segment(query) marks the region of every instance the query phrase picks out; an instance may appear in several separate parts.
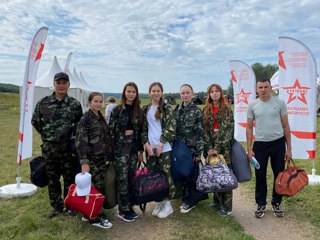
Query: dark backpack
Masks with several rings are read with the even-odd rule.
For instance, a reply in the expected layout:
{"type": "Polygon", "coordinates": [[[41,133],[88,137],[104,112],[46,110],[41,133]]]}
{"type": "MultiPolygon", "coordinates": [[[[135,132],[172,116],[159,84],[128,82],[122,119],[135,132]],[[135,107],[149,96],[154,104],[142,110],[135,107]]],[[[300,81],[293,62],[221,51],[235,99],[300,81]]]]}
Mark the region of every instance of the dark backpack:
{"type": "Polygon", "coordinates": [[[45,167],[45,161],[43,157],[41,156],[40,156],[33,158],[30,162],[30,171],[31,169],[30,178],[30,182],[39,187],[46,187],[48,184],[48,179],[45,167]]]}
{"type": "Polygon", "coordinates": [[[245,150],[241,144],[236,140],[234,140],[232,145],[231,164],[234,173],[237,178],[238,182],[241,182],[250,181],[252,177],[251,167],[250,166],[245,150]]]}

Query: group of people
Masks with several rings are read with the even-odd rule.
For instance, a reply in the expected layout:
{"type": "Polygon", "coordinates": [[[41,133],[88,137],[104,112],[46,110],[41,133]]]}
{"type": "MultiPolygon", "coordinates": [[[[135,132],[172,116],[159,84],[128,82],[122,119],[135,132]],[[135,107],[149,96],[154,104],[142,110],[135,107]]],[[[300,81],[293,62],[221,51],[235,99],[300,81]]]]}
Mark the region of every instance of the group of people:
{"type": "MultiPolygon", "coordinates": [[[[79,161],[83,172],[89,172],[92,176],[92,184],[103,194],[106,161],[113,161],[116,169],[119,218],[126,222],[134,222],[139,216],[133,209],[132,192],[132,182],[139,162],[145,159],[148,170],[161,170],[166,174],[169,184],[169,195],[155,206],[152,215],[164,219],[174,212],[171,201],[180,197],[182,201],[180,208],[180,213],[187,213],[196,207],[197,203],[194,199],[186,181],[180,182],[174,182],[171,175],[170,166],[170,158],[173,140],[177,139],[185,143],[191,152],[195,167],[199,167],[202,156],[206,158],[211,155],[223,154],[229,168],[231,168],[231,151],[234,129],[234,120],[233,113],[225,99],[222,88],[217,84],[213,84],[208,87],[205,105],[203,110],[196,106],[192,100],[194,94],[192,86],[184,83],[180,88],[181,103],[174,108],[164,101],[164,91],[161,83],[155,82],[150,85],[148,93],[151,100],[150,104],[140,107],[138,86],[132,82],[127,83],[123,89],[120,104],[112,106],[112,110],[106,109],[106,119],[101,112],[104,102],[104,95],[98,92],[92,92],[88,97],[89,110],[82,115],[81,105],[78,101],[67,94],[70,84],[68,75],[64,72],[55,74],[54,81],[55,92],[39,101],[36,105],[32,119],[32,124],[42,137],[42,153],[45,160],[49,181],[48,187],[50,202],[53,210],[49,213],[49,217],[54,217],[65,211],[70,216],[76,214],[70,209],[65,209],[61,192],[60,177],[64,179],[64,196],[66,196],[69,186],[73,183],[79,161]],[[77,155],[72,151],[74,145],[77,155]]],[[[258,205],[255,217],[262,217],[266,209],[267,188],[266,183],[266,171],[268,159],[270,155],[275,178],[284,167],[284,159],[291,158],[291,150],[290,131],[284,102],[270,95],[271,86],[269,80],[262,80],[257,82],[257,90],[259,97],[256,103],[250,105],[248,113],[247,141],[249,162],[254,154],[260,163],[261,168],[255,172],[257,177],[256,192],[256,201],[258,205]],[[255,140],[252,148],[253,136],[253,121],[256,125],[255,140]]],[[[220,193],[214,193],[210,207],[219,209],[218,214],[222,216],[232,216],[232,191],[220,193]]],[[[93,225],[103,228],[110,228],[112,225],[101,210],[100,216],[94,219],[82,219],[93,225]]],[[[272,200],[273,209],[277,217],[284,214],[280,208],[281,197],[274,192],[272,200]]]]}

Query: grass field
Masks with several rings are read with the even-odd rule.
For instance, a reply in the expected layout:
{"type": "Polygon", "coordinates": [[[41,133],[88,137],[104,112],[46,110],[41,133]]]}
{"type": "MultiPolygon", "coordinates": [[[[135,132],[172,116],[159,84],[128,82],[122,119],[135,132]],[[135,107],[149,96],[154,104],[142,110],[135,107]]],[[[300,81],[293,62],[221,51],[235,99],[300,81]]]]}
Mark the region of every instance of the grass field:
{"type": "MultiPolygon", "coordinates": [[[[94,228],[80,221],[79,218],[70,218],[62,216],[50,220],[46,217],[47,213],[50,209],[48,197],[47,188],[39,189],[34,196],[25,198],[4,199],[0,199],[0,239],[22,239],[26,240],[61,239],[76,240],[87,239],[118,239],[119,234],[128,232],[124,230],[132,225],[120,222],[120,226],[115,227],[107,231],[94,228]]],[[[241,226],[232,218],[222,218],[213,210],[207,207],[209,200],[200,203],[198,207],[188,214],[185,215],[175,212],[173,216],[163,221],[153,217],[147,224],[141,226],[142,230],[150,226],[167,225],[164,223],[170,223],[169,234],[171,239],[229,239],[235,240],[239,239],[248,240],[253,238],[245,234],[241,226]]],[[[16,162],[17,154],[17,143],[19,123],[19,111],[18,102],[19,96],[16,94],[0,94],[0,158],[1,164],[0,177],[0,186],[15,183],[15,179],[17,175],[17,166],[16,162]]],[[[297,219],[299,221],[309,222],[311,226],[320,229],[320,186],[307,186],[304,190],[292,198],[285,198],[284,202],[284,206],[290,213],[290,217],[297,219]]],[[[29,182],[29,168],[28,159],[22,163],[22,182],[29,182]]],[[[33,153],[34,157],[40,154],[40,140],[38,135],[34,133],[33,153]]],[[[297,164],[305,168],[310,175],[312,165],[310,160],[306,161],[298,160],[297,164]]],[[[242,185],[248,190],[248,194],[253,198],[254,179],[242,185]]],[[[317,156],[316,163],[316,169],[320,172],[319,156],[317,156]]],[[[180,202],[174,200],[174,206],[176,210],[180,202]]],[[[142,105],[150,101],[146,99],[142,99],[142,105]]],[[[113,221],[116,217],[111,215],[110,220],[113,221]]],[[[139,236],[139,231],[134,234],[139,236]]],[[[111,210],[112,214],[117,210],[111,210]]],[[[136,224],[143,220],[139,219],[136,224]]],[[[319,147],[319,140],[316,146],[319,147]]],[[[128,235],[127,239],[133,236],[128,235]]]]}

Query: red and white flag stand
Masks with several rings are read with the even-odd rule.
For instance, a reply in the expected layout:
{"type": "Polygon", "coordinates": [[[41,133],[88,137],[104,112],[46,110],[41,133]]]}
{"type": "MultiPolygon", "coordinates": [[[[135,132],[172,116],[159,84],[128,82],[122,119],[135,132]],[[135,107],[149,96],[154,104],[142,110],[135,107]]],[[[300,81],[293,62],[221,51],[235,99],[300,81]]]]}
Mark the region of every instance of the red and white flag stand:
{"type": "Polygon", "coordinates": [[[23,86],[20,97],[20,119],[18,151],[17,157],[18,169],[18,175],[16,179],[17,183],[3,186],[0,189],[0,197],[7,198],[22,196],[29,196],[34,194],[37,189],[35,185],[25,183],[21,183],[21,170],[22,160],[28,158],[32,157],[32,129],[31,122],[33,107],[33,100],[35,83],[38,67],[44,47],[47,36],[48,29],[47,27],[43,27],[38,30],[33,39],[30,49],[26,65],[23,86]]]}
{"type": "Polygon", "coordinates": [[[317,68],[315,59],[309,48],[301,42],[295,39],[288,37],[279,37],[279,97],[285,101],[287,105],[288,117],[291,130],[292,148],[292,154],[294,158],[303,159],[312,159],[313,162],[312,175],[309,175],[309,183],[320,183],[320,176],[315,175],[316,170],[315,167],[314,162],[316,150],[316,121],[317,77],[317,68]]]}

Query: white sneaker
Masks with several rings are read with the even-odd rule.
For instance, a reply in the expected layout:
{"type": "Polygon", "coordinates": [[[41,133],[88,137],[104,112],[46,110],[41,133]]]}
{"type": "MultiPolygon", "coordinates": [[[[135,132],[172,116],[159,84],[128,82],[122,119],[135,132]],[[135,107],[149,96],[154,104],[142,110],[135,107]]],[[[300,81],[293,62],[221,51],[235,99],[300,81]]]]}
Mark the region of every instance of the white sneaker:
{"type": "Polygon", "coordinates": [[[114,225],[106,219],[101,218],[98,218],[90,220],[90,224],[92,225],[100,228],[107,229],[111,228],[114,225]]]}
{"type": "Polygon", "coordinates": [[[163,209],[164,205],[165,202],[163,201],[159,202],[157,202],[156,206],[153,211],[152,214],[152,216],[157,216],[162,209],[163,209]]]}
{"type": "Polygon", "coordinates": [[[162,218],[166,218],[171,214],[173,213],[173,210],[170,200],[165,200],[165,202],[164,206],[160,212],[158,213],[157,217],[162,218]]]}

